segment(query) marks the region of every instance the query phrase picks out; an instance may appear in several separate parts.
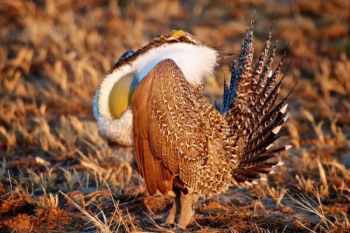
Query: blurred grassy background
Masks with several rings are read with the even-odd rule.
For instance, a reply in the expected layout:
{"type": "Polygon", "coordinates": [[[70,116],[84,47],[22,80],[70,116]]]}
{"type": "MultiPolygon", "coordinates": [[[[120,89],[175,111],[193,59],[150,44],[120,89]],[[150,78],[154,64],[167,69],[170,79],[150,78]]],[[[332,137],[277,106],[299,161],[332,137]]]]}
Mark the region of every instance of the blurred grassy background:
{"type": "MultiPolygon", "coordinates": [[[[255,19],[256,53],[260,50],[269,31],[273,30],[273,38],[279,40],[279,55],[287,51],[286,74],[283,95],[297,80],[298,84],[290,100],[291,111],[284,140],[291,142],[293,149],[282,156],[287,165],[267,181],[253,187],[233,187],[227,194],[198,203],[196,222],[190,229],[206,232],[227,231],[265,232],[328,231],[338,232],[349,227],[350,205],[350,44],[349,36],[350,1],[295,0],[201,1],[147,1],[48,0],[26,1],[2,0],[0,4],[0,223],[0,231],[90,231],[135,231],[139,230],[160,231],[170,230],[159,226],[166,216],[162,214],[171,201],[162,197],[147,198],[145,207],[141,200],[144,191],[140,177],[124,158],[130,151],[110,149],[99,136],[92,114],[92,98],[101,81],[115,59],[128,49],[137,49],[159,34],[181,28],[193,34],[202,42],[230,54],[238,54],[244,33],[250,20],[255,19]],[[83,209],[79,211],[60,191],[64,192],[83,209]],[[108,219],[105,223],[99,208],[108,219]],[[118,201],[120,205],[113,205],[112,200],[118,201]]],[[[211,81],[207,88],[218,98],[228,64],[223,64],[224,68],[219,69],[217,78],[211,81]]]]}

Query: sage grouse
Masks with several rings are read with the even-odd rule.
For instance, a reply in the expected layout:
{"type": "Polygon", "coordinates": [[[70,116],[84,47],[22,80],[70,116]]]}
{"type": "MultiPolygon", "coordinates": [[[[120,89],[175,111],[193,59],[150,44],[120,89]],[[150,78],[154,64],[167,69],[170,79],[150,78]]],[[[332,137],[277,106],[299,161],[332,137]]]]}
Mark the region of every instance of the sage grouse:
{"type": "Polygon", "coordinates": [[[185,228],[191,221],[194,213],[193,202],[200,196],[208,197],[225,191],[234,182],[249,182],[271,172],[278,163],[275,153],[288,149],[288,146],[274,147],[273,143],[279,136],[280,127],[287,118],[287,96],[277,103],[281,82],[278,77],[281,71],[282,59],[274,69],[272,65],[275,59],[276,47],[271,48],[270,36],[256,64],[253,60],[253,29],[250,25],[243,41],[239,59],[233,65],[230,83],[224,85],[223,102],[214,106],[203,96],[201,87],[205,77],[213,72],[219,58],[219,52],[200,43],[189,34],[180,30],[159,36],[150,43],[135,52],[129,50],[115,63],[112,70],[102,83],[95,97],[94,112],[101,134],[111,141],[123,146],[135,146],[137,166],[144,179],[148,192],[152,195],[158,191],[163,194],[175,195],[175,201],[167,219],[168,224],[176,224],[185,228]]]}

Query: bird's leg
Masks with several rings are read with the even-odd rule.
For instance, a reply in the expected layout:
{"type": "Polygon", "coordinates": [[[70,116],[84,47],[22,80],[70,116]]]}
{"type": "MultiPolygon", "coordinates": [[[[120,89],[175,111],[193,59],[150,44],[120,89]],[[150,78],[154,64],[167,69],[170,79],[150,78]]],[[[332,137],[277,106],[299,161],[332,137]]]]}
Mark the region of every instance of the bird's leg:
{"type": "Polygon", "coordinates": [[[180,194],[176,194],[172,208],[171,208],[168,216],[166,220],[166,223],[170,225],[173,225],[175,221],[175,217],[180,213],[178,213],[180,209],[180,194]]]}
{"type": "Polygon", "coordinates": [[[176,211],[181,213],[177,214],[177,221],[178,225],[184,228],[186,228],[188,224],[192,222],[194,213],[193,204],[194,199],[195,201],[195,196],[192,194],[185,194],[181,192],[180,197],[180,210],[176,211]]]}

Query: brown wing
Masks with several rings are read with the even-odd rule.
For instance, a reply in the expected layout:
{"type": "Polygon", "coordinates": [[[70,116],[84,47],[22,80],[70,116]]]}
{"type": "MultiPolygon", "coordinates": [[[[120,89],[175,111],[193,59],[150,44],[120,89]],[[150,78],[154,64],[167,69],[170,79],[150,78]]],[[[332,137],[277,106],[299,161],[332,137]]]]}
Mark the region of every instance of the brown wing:
{"type": "Polygon", "coordinates": [[[132,103],[133,121],[134,141],[136,156],[137,165],[143,177],[144,177],[147,189],[151,195],[156,193],[157,189],[164,193],[172,190],[172,186],[173,178],[171,174],[165,169],[161,162],[155,159],[150,150],[149,139],[149,125],[148,123],[150,119],[149,103],[150,95],[152,91],[152,86],[155,76],[152,70],[143,80],[139,85],[133,96],[132,103]]]}
{"type": "Polygon", "coordinates": [[[188,187],[196,189],[200,182],[200,172],[208,161],[208,145],[212,144],[207,142],[214,137],[222,141],[222,137],[215,134],[215,124],[220,128],[219,120],[224,120],[221,116],[200,93],[197,88],[193,87],[187,82],[178,66],[172,60],[168,59],[161,62],[141,81],[134,94],[132,102],[134,136],[136,151],[137,164],[145,180],[147,188],[152,195],[158,189],[163,193],[172,189],[171,185],[174,177],[178,176],[181,181],[188,187]],[[221,118],[217,121],[216,117],[221,118]]]}

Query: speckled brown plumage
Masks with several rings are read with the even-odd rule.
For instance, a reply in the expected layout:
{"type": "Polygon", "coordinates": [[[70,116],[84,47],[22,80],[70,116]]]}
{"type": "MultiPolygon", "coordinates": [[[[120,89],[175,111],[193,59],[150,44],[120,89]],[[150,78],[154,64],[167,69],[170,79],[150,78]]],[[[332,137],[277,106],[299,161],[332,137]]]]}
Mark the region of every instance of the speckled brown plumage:
{"type": "Polygon", "coordinates": [[[270,36],[257,64],[253,65],[253,34],[251,26],[243,42],[239,60],[233,67],[230,85],[225,84],[223,103],[212,106],[202,94],[199,87],[190,85],[175,62],[169,59],[164,60],[156,65],[141,82],[134,93],[131,107],[133,112],[133,126],[137,163],[150,194],[155,194],[158,190],[163,194],[175,192],[177,198],[168,218],[168,222],[172,223],[176,220],[178,224],[185,227],[189,223],[193,213],[192,208],[192,202],[199,196],[208,196],[225,191],[231,183],[233,177],[237,182],[250,181],[270,172],[277,163],[274,155],[287,147],[274,148],[270,145],[279,137],[278,132],[282,123],[286,120],[286,112],[285,98],[279,103],[275,105],[281,83],[276,81],[281,69],[282,60],[274,71],[272,65],[275,55],[276,46],[269,56],[270,44],[270,36]]]}
{"type": "MultiPolygon", "coordinates": [[[[147,124],[141,126],[146,132],[142,135],[137,131],[134,135],[136,141],[141,139],[148,141],[150,151],[156,160],[161,161],[162,166],[169,171],[175,177],[183,182],[188,190],[195,193],[202,194],[207,194],[216,193],[226,188],[229,183],[231,167],[226,151],[224,147],[227,133],[229,129],[225,119],[207,100],[197,89],[188,83],[175,63],[171,60],[164,60],[155,67],[141,83],[140,85],[151,85],[149,91],[135,92],[132,109],[138,109],[134,113],[134,130],[140,128],[140,122],[147,124]],[[143,109],[139,109],[138,96],[142,94],[143,109]],[[145,120],[140,121],[141,118],[145,120]]],[[[151,194],[156,192],[156,184],[150,183],[156,180],[146,180],[146,184],[151,194]]],[[[148,169],[144,164],[140,164],[146,174],[148,169]]],[[[142,157],[141,151],[136,156],[142,157]]],[[[143,176],[147,178],[147,174],[143,176]]],[[[143,158],[140,158],[140,163],[143,158]]]]}
{"type": "Polygon", "coordinates": [[[254,68],[253,61],[253,32],[251,26],[247,33],[242,45],[239,62],[233,65],[231,81],[230,87],[224,87],[224,101],[222,105],[217,104],[217,109],[221,111],[225,116],[230,127],[231,133],[231,141],[230,146],[237,159],[237,165],[232,174],[237,182],[249,181],[258,178],[263,174],[271,173],[272,168],[279,162],[275,157],[276,153],[286,149],[285,146],[278,148],[271,149],[273,143],[279,136],[279,130],[282,124],[287,118],[287,112],[286,97],[274,107],[273,107],[278,96],[282,80],[276,83],[279,74],[283,63],[283,58],[274,70],[272,67],[276,52],[276,44],[269,55],[271,34],[265,44],[265,48],[259,58],[258,62],[254,68]]]}

